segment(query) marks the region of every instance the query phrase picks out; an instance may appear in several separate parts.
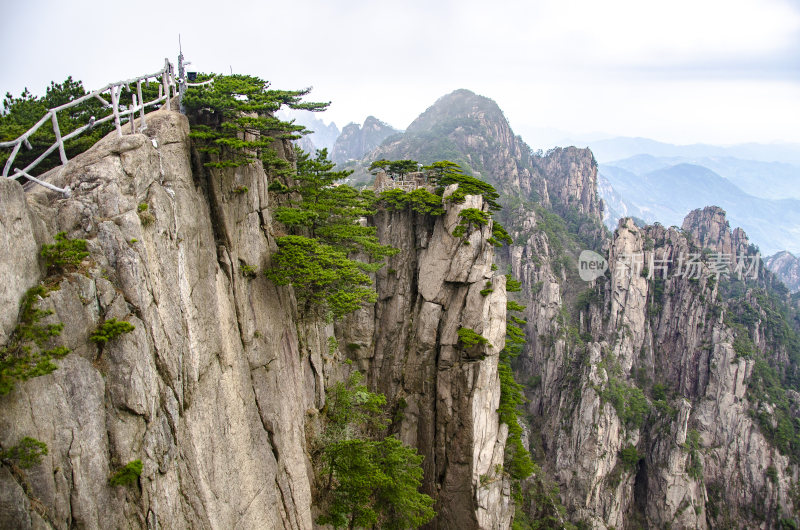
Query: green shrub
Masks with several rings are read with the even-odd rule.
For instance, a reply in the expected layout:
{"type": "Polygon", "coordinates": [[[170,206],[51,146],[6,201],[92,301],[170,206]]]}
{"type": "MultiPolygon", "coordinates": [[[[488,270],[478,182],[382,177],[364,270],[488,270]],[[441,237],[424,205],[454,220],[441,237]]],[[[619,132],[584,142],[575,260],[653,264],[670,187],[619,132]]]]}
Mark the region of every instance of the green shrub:
{"type": "Polygon", "coordinates": [[[434,194],[424,188],[418,188],[408,193],[398,188],[383,191],[378,198],[383,204],[385,208],[393,210],[401,210],[408,208],[413,211],[422,214],[437,216],[444,214],[444,210],[441,196],[434,194]]]}
{"type": "Polygon", "coordinates": [[[299,236],[285,236],[275,239],[280,251],[273,257],[273,267],[266,272],[267,277],[277,285],[293,285],[299,308],[307,315],[315,311],[330,312],[335,318],[357,310],[364,304],[373,303],[377,300],[377,294],[372,287],[372,282],[362,268],[363,264],[348,258],[346,252],[321,243],[315,239],[299,236]]]}
{"type": "Polygon", "coordinates": [[[737,334],[732,346],[736,354],[736,358],[752,358],[752,357],[756,350],[754,343],[747,334],[746,331],[737,334]]]}
{"type": "Polygon", "coordinates": [[[147,227],[151,225],[155,222],[155,217],[150,211],[146,210],[140,210],[138,213],[142,227],[147,227]]]}
{"type": "Polygon", "coordinates": [[[766,470],[766,475],[769,480],[772,484],[777,484],[778,480],[778,474],[777,469],[773,466],[768,466],[766,470]]]}
{"type": "Polygon", "coordinates": [[[15,386],[15,381],[24,381],[30,378],[49,374],[58,368],[51,360],[62,358],[70,352],[68,348],[61,346],[43,350],[44,345],[50,338],[58,336],[64,328],[62,323],[42,325],[39,321],[54,312],[37,308],[39,299],[48,297],[48,290],[40,284],[28,290],[21,300],[19,315],[19,322],[13,331],[7,345],[0,348],[0,395],[8,394],[15,386]]]}
{"type": "Polygon", "coordinates": [[[463,238],[468,237],[472,230],[486,225],[490,217],[489,213],[476,208],[467,208],[459,211],[459,216],[460,220],[453,232],[452,235],[457,238],[463,238]]]}
{"type": "Polygon", "coordinates": [[[61,271],[74,270],[89,254],[86,240],[80,239],[71,239],[67,238],[66,232],[59,232],[55,237],[56,243],[52,245],[46,244],[42,247],[41,254],[49,271],[61,271]]]}
{"type": "Polygon", "coordinates": [[[701,480],[703,477],[703,466],[699,454],[701,447],[699,432],[695,429],[688,429],[687,434],[686,441],[683,448],[689,453],[689,457],[686,467],[687,474],[694,480],[701,480]]]}
{"type": "Polygon", "coordinates": [[[612,376],[610,377],[606,388],[600,393],[602,398],[612,404],[623,423],[632,428],[640,428],[650,410],[650,406],[648,401],[641,389],[622,382],[612,376]]]}
{"type": "Polygon", "coordinates": [[[480,294],[485,297],[492,293],[494,291],[492,288],[492,281],[490,280],[485,283],[485,287],[484,289],[480,291],[480,294]]]}
{"type": "Polygon", "coordinates": [[[234,194],[241,195],[247,193],[250,189],[246,186],[240,186],[236,188],[233,191],[234,194]]]}
{"type": "Polygon", "coordinates": [[[509,245],[513,245],[513,240],[504,227],[500,223],[495,220],[492,227],[492,235],[487,241],[494,246],[499,247],[505,243],[509,245]]]}
{"type": "Polygon", "coordinates": [[[286,188],[287,197],[284,205],[275,209],[275,220],[295,234],[276,238],[279,250],[273,258],[272,267],[266,273],[268,278],[277,285],[292,285],[302,314],[324,317],[338,317],[356,310],[366,304],[373,303],[378,298],[368,274],[376,272],[385,264],[384,259],[399,251],[379,242],[376,228],[358,221],[374,213],[375,196],[371,191],[360,191],[339,182],[352,172],[334,170],[335,164],[328,160],[326,150],[320,150],[314,159],[297,148],[297,169],[291,180],[292,186],[286,188]]]}
{"type": "Polygon", "coordinates": [[[619,455],[621,461],[625,468],[632,471],[635,470],[641,457],[637,450],[635,446],[629,445],[620,450],[619,455]]]}
{"type": "Polygon", "coordinates": [[[444,169],[436,178],[438,186],[443,189],[451,184],[458,184],[457,189],[449,196],[449,200],[455,203],[463,203],[467,195],[481,195],[488,204],[490,211],[496,211],[502,209],[497,201],[499,195],[493,186],[488,183],[474,177],[466,175],[461,172],[461,168],[457,164],[453,164],[445,160],[435,164],[451,164],[448,168],[444,169]]]}
{"type": "Polygon", "coordinates": [[[509,274],[506,274],[506,292],[517,292],[521,291],[521,282],[515,279],[509,274]]]}
{"type": "Polygon", "coordinates": [[[526,306],[524,306],[512,300],[508,300],[507,303],[507,312],[510,311],[523,312],[526,308],[526,306]]]}
{"type": "MultiPolygon", "coordinates": [[[[323,433],[317,440],[322,446],[315,453],[315,464],[319,470],[321,492],[319,505],[321,514],[316,523],[341,527],[416,528],[431,520],[435,515],[432,498],[418,491],[423,477],[422,456],[393,436],[383,436],[381,432],[387,425],[386,399],[383,395],[370,392],[362,382],[362,375],[355,371],[348,381],[335,384],[329,391],[323,411],[327,424],[323,433]]],[[[406,404],[402,397],[397,404],[395,418],[400,419],[406,404]]]]}
{"type": "Polygon", "coordinates": [[[20,468],[27,469],[41,462],[41,457],[48,454],[48,449],[46,444],[34,438],[29,437],[25,437],[15,445],[6,450],[0,451],[0,459],[14,461],[20,468]]]}
{"type": "Polygon", "coordinates": [[[310,89],[300,91],[270,90],[268,82],[257,77],[245,75],[216,75],[212,84],[188,88],[184,96],[183,102],[191,123],[191,136],[196,143],[198,151],[209,155],[206,166],[216,168],[231,168],[249,164],[260,160],[268,173],[288,174],[292,171],[290,164],[280,158],[272,147],[275,141],[281,139],[292,140],[300,138],[305,131],[303,126],[279,120],[274,113],[284,105],[294,109],[323,110],[328,104],[300,102],[310,89]],[[208,119],[198,119],[199,116],[214,116],[211,125],[208,119]]]}
{"type": "Polygon", "coordinates": [[[277,180],[273,180],[269,185],[267,189],[271,192],[280,193],[285,193],[289,190],[288,186],[277,180]]]}
{"type": "Polygon", "coordinates": [[[126,321],[118,321],[115,317],[106,321],[98,327],[98,328],[89,338],[89,340],[97,344],[102,345],[115,338],[123,334],[128,333],[134,330],[135,326],[126,321]]]}
{"type": "Polygon", "coordinates": [[[128,463],[113,474],[109,480],[110,486],[129,486],[135,484],[138,480],[141,474],[143,467],[142,461],[138,459],[128,463]]]}
{"type": "Polygon", "coordinates": [[[478,345],[485,345],[489,344],[487,339],[473,330],[465,327],[460,327],[458,331],[459,342],[466,347],[470,347],[478,345]]]}
{"type": "Polygon", "coordinates": [[[588,288],[578,294],[576,302],[576,308],[580,310],[588,310],[591,305],[597,305],[603,300],[599,292],[593,288],[588,288]]]}
{"type": "Polygon", "coordinates": [[[246,264],[241,262],[240,267],[240,272],[243,277],[250,279],[256,278],[258,273],[257,268],[246,264]]]}

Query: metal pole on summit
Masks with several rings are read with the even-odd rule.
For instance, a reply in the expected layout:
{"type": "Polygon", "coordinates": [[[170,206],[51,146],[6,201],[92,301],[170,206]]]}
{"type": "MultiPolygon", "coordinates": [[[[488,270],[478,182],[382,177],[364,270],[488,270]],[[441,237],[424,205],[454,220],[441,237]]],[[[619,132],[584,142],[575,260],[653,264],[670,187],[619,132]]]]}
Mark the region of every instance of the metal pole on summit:
{"type": "Polygon", "coordinates": [[[165,63],[164,72],[162,75],[162,80],[164,88],[164,93],[166,96],[166,103],[165,101],[166,110],[171,110],[170,97],[170,88],[169,83],[170,69],[170,65],[169,60],[165,57],[165,63]]]}

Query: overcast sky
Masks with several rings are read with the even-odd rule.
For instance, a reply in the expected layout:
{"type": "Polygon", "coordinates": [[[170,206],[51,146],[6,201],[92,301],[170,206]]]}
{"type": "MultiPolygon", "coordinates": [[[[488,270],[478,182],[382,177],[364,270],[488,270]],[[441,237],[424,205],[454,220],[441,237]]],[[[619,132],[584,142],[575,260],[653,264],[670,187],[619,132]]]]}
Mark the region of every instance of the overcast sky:
{"type": "Polygon", "coordinates": [[[234,0],[181,2],[2,1],[0,90],[17,94],[26,86],[39,95],[51,80],[60,81],[70,74],[89,89],[161,68],[165,56],[176,60],[180,32],[184,51],[196,70],[253,74],[272,81],[275,88],[289,89],[313,86],[312,100],[333,102],[322,118],[342,126],[371,114],[401,129],[442,95],[463,87],[496,100],[517,132],[536,149],[565,136],[585,139],[593,135],[642,136],[675,143],[800,142],[800,2],[796,0],[627,0],[429,1],[290,0],[245,3],[234,0]]]}

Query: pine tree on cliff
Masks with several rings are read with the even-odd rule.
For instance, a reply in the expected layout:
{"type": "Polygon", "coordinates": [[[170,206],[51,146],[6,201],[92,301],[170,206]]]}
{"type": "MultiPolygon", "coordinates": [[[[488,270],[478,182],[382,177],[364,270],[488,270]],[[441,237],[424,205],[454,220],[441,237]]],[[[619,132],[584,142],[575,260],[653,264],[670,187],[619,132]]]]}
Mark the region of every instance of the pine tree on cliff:
{"type": "Polygon", "coordinates": [[[293,284],[300,308],[305,313],[344,315],[377,298],[368,274],[383,266],[383,259],[397,251],[378,242],[375,227],[365,226],[358,220],[373,213],[374,196],[336,183],[350,174],[346,171],[334,171],[334,164],[327,159],[327,150],[323,149],[313,158],[297,148],[297,172],[288,185],[272,186],[274,191],[288,196],[288,205],[276,209],[274,218],[293,233],[276,239],[279,250],[267,275],[277,285],[293,284]],[[351,258],[352,253],[359,253],[361,260],[351,258]]]}

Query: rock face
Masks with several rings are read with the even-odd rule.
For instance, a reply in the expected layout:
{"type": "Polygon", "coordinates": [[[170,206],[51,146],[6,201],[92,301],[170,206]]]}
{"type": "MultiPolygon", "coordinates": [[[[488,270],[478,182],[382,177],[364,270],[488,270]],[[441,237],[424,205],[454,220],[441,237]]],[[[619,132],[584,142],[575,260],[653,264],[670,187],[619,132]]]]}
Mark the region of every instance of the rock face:
{"type": "MultiPolygon", "coordinates": [[[[163,110],[150,114],[147,134],[110,136],[48,177],[74,191],[69,199],[42,189],[23,194],[20,184],[0,181],[0,250],[4,276],[0,292],[0,338],[5,344],[17,322],[20,296],[43,278],[51,290],[37,305],[53,312],[44,323],[64,322],[63,332],[50,343],[72,348],[54,373],[21,383],[0,399],[0,448],[7,449],[27,435],[45,442],[50,450],[40,464],[24,472],[4,462],[0,469],[0,527],[23,528],[313,528],[315,486],[309,454],[328,386],[358,369],[391,406],[393,433],[424,455],[424,491],[435,498],[438,515],[427,528],[509,528],[515,511],[503,466],[507,427],[499,423],[498,356],[505,343],[506,279],[492,270],[495,259],[521,281],[528,343],[514,367],[527,395],[525,437],[542,471],[524,483],[526,512],[585,523],[589,528],[776,528],[797,518],[798,465],[778,443],[799,420],[800,395],[792,389],[760,388],[798,371],[782,312],[768,305],[765,282],[735,285],[713,275],[709,253],[755,256],[743,231],[730,229],[723,212],[714,206],[690,213],[681,230],[656,225],[640,228],[627,218],[610,234],[602,230],[596,164],[590,151],[571,147],[534,155],[513,133],[494,102],[463,90],[441,98],[400,137],[372,152],[375,156],[435,161],[442,150],[513,198],[503,220],[515,243],[494,253],[491,222],[460,239],[451,236],[463,208],[489,209],[482,197],[468,196],[463,204],[445,203],[445,214],[436,218],[407,210],[379,209],[371,219],[382,243],[401,249],[375,276],[378,302],[334,323],[299,320],[292,287],[276,288],[261,274],[251,278],[245,266],[264,271],[276,250],[267,176],[259,165],[211,171],[191,148],[186,117],[163,110]],[[88,241],[90,255],[77,270],[58,275],[43,269],[38,249],[60,231],[88,241]],[[100,323],[111,318],[128,320],[136,329],[100,347],[87,339],[100,323]],[[591,249],[607,262],[608,270],[589,282],[579,280],[575,265],[581,251],[591,249]],[[111,487],[111,474],[134,459],[143,461],[143,473],[133,488],[111,487]],[[462,327],[484,336],[487,344],[468,346],[458,338],[462,327]],[[700,256],[691,274],[685,260],[690,254],[700,256]],[[749,328],[735,320],[744,310],[749,328]]],[[[279,155],[292,161],[290,144],[278,143],[279,155]]]]}
{"type": "Polygon", "coordinates": [[[724,209],[714,206],[702,208],[694,210],[687,215],[682,225],[682,229],[692,234],[701,248],[709,248],[719,253],[734,256],[745,254],[749,245],[748,239],[745,233],[740,227],[731,231],[724,209]]]}
{"type": "Polygon", "coordinates": [[[800,260],[792,254],[786,251],[782,251],[764,259],[765,266],[777,276],[786,286],[790,292],[796,292],[800,291],[800,260]]]}
{"type": "Polygon", "coordinates": [[[579,213],[584,215],[602,218],[602,204],[597,193],[597,162],[589,149],[581,149],[573,147],[551,149],[544,157],[533,157],[533,163],[545,177],[548,183],[548,194],[555,209],[560,210],[573,209],[579,213]]]}
{"type": "Polygon", "coordinates": [[[331,160],[338,163],[361,159],[368,153],[377,147],[388,137],[399,132],[385,123],[372,116],[368,116],[362,126],[352,123],[345,126],[333,145],[331,156],[331,160]]]}
{"type": "MultiPolygon", "coordinates": [[[[772,528],[780,518],[795,513],[790,491],[799,474],[796,466],[767,439],[754,419],[747,392],[754,361],[734,352],[735,334],[716,305],[718,285],[706,267],[695,281],[678,273],[679,256],[697,252],[693,242],[676,230],[657,226],[640,229],[629,219],[619,225],[608,247],[609,273],[584,286],[583,296],[572,302],[562,291],[571,289],[554,272],[547,234],[535,233],[509,252],[512,268],[523,284],[528,311],[528,337],[534,337],[525,353],[519,378],[536,377],[538,385],[530,391],[529,409],[535,435],[541,437],[542,465],[561,487],[562,500],[575,521],[582,520],[595,528],[661,527],[705,528],[734,523],[753,528],[772,528]],[[638,456],[631,466],[622,460],[623,448],[634,447],[638,456]],[[635,413],[636,402],[644,405],[642,416],[635,413]]],[[[703,225],[710,237],[702,240],[721,249],[747,248],[748,242],[729,230],[723,216],[703,225]]],[[[523,221],[528,226],[535,226],[536,218],[523,221]]]]}
{"type": "Polygon", "coordinates": [[[449,204],[445,216],[432,218],[408,211],[380,211],[375,220],[381,242],[402,249],[377,276],[379,299],[373,310],[364,311],[341,326],[342,341],[354,345],[356,363],[391,403],[401,403],[402,419],[396,428],[403,442],[419,448],[424,457],[425,481],[422,490],[435,498],[438,516],[429,528],[508,528],[513,514],[509,481],[501,471],[508,427],[497,422],[500,390],[497,368],[498,355],[505,342],[505,277],[491,272],[493,248],[487,241],[491,235],[491,224],[472,232],[465,242],[451,235],[459,221],[459,212],[465,208],[488,209],[481,196],[469,196],[463,204],[449,204]],[[486,345],[467,348],[459,343],[458,331],[462,326],[473,330],[487,339],[486,345]],[[492,292],[485,296],[480,291],[490,286],[492,292]]]}
{"type": "MultiPolygon", "coordinates": [[[[87,240],[91,255],[76,272],[47,278],[55,287],[38,307],[54,311],[46,322],[64,322],[64,332],[52,342],[72,348],[53,374],[31,379],[0,398],[0,447],[8,448],[27,435],[47,443],[49,455],[23,476],[0,466],[0,527],[115,528],[313,528],[313,480],[307,446],[329,385],[347,375],[346,356],[354,359],[374,389],[386,393],[391,403],[406,403],[398,434],[425,455],[425,490],[436,498],[438,515],[431,528],[509,528],[512,515],[508,482],[501,473],[507,427],[498,423],[499,384],[497,362],[505,331],[505,277],[492,274],[491,225],[469,235],[468,245],[450,236],[462,207],[486,208],[481,197],[471,197],[436,220],[405,212],[380,212],[375,219],[382,241],[404,249],[378,277],[379,303],[336,324],[341,351],[329,349],[333,325],[298,320],[291,287],[277,288],[260,274],[251,279],[242,267],[267,268],[275,250],[266,175],[260,165],[210,171],[191,150],[186,117],[162,110],[148,115],[147,134],[108,137],[48,178],[73,190],[69,199],[42,189],[23,194],[20,184],[1,181],[3,269],[16,272],[3,280],[0,327],[6,338],[15,325],[20,295],[46,274],[38,262],[38,249],[58,231],[87,240]],[[136,329],[100,347],[86,339],[102,322],[113,318],[129,321],[136,329]],[[144,465],[138,484],[130,488],[109,486],[110,474],[135,459],[144,465]],[[457,330],[467,326],[488,339],[487,346],[467,348],[459,344],[457,330]],[[479,293],[489,281],[494,291],[486,297],[479,293]]],[[[279,154],[291,160],[290,144],[279,143],[279,154]]]]}
{"type": "MultiPolygon", "coordinates": [[[[32,502],[7,472],[2,478],[3,488],[22,500],[23,509],[11,526],[38,528],[43,520],[55,527],[230,527],[309,528],[312,523],[302,420],[306,410],[319,405],[305,386],[309,360],[298,353],[291,293],[271,286],[264,278],[249,280],[240,275],[240,263],[264,268],[273,252],[264,173],[249,168],[210,175],[191,165],[187,121],[181,114],[159,111],[148,116],[148,135],[110,136],[66,166],[60,178],[74,190],[69,200],[45,191],[34,192],[18,205],[21,231],[26,217],[37,219],[18,242],[33,241],[41,223],[48,234],[64,231],[71,237],[87,238],[92,256],[81,271],[65,275],[40,306],[55,311],[50,320],[64,322],[64,331],[57,341],[73,349],[53,374],[28,381],[0,399],[0,443],[7,448],[26,435],[47,443],[50,453],[28,476],[32,502]],[[126,319],[136,329],[100,349],[86,338],[103,320],[126,319]],[[136,458],[144,463],[138,490],[109,487],[109,474],[136,458]],[[244,196],[231,191],[244,184],[252,191],[244,196]]],[[[3,322],[15,319],[16,303],[3,306],[3,322]]],[[[39,279],[29,276],[19,281],[23,290],[39,279]]]]}
{"type": "MultiPolygon", "coordinates": [[[[427,163],[444,157],[479,175],[519,201],[501,215],[516,243],[500,253],[500,263],[522,282],[528,344],[516,367],[516,380],[526,382],[530,448],[544,472],[526,484],[528,491],[548,490],[553,482],[560,487],[560,498],[534,496],[524,508],[532,515],[557,516],[556,501],[564,503],[569,519],[596,528],[694,528],[725,527],[772,528],[797,515],[791,492],[800,474],[788,456],[778,448],[759,419],[775,405],[756,402],[751,390],[756,363],[750,354],[741,354],[741,329],[731,326],[737,306],[724,303],[723,289],[707,257],[715,253],[752,259],[755,253],[742,229],[731,230],[722,210],[712,207],[690,213],[681,231],[657,225],[640,229],[629,219],[619,224],[611,238],[599,226],[605,209],[597,196],[597,167],[590,150],[565,147],[534,155],[513,133],[494,102],[461,89],[440,99],[413,123],[404,135],[386,143],[370,156],[377,158],[411,158],[427,163]],[[589,283],[577,278],[575,266],[581,250],[596,250],[609,264],[609,271],[589,283]],[[698,255],[697,274],[689,274],[687,259],[698,255]]],[[[751,331],[758,354],[791,371],[790,354],[766,328],[769,313],[758,305],[758,294],[749,293],[746,300],[758,315],[751,331]]]]}
{"type": "MultiPolygon", "coordinates": [[[[16,308],[25,291],[37,282],[41,273],[38,258],[39,249],[46,240],[44,225],[29,209],[21,186],[7,179],[0,179],[0,202],[3,206],[0,210],[0,268],[3,272],[4,277],[0,287],[0,308],[16,308]]],[[[16,324],[17,316],[15,310],[0,310],[0,343],[5,343],[16,324]]]]}

